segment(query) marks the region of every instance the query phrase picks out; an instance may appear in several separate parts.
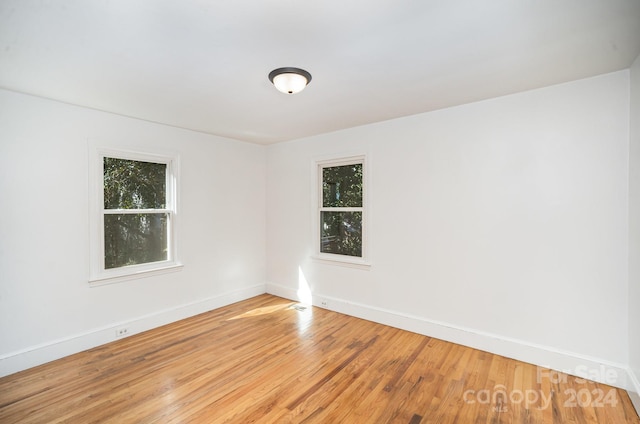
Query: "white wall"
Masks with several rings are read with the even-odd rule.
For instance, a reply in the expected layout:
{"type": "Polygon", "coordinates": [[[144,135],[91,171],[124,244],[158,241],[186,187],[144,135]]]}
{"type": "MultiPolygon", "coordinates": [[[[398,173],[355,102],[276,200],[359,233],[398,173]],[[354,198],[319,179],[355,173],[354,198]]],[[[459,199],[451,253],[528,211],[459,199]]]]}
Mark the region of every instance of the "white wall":
{"type": "Polygon", "coordinates": [[[114,339],[116,325],[126,325],[136,332],[264,292],[265,264],[265,186],[266,159],[263,147],[137,120],[1,90],[0,95],[0,200],[3,212],[0,221],[0,376],[114,339]],[[174,152],[180,155],[181,166],[180,219],[180,255],[185,268],[178,272],[97,287],[89,287],[88,186],[89,139],[102,146],[154,152],[174,152]]]}
{"type": "Polygon", "coordinates": [[[629,362],[634,378],[636,396],[632,396],[637,410],[640,411],[640,57],[638,57],[631,68],[630,143],[630,150],[629,215],[630,234],[629,271],[629,341],[630,345],[629,362]]]}
{"type": "Polygon", "coordinates": [[[325,297],[331,308],[539,364],[572,371],[603,366],[619,374],[618,386],[626,387],[626,365],[628,361],[628,190],[629,70],[424,114],[271,146],[268,150],[267,229],[268,292],[295,297],[301,271],[314,293],[314,303],[325,297]],[[370,156],[372,268],[366,271],[312,261],[312,170],[314,159],[327,155],[364,152],[370,156]]]}

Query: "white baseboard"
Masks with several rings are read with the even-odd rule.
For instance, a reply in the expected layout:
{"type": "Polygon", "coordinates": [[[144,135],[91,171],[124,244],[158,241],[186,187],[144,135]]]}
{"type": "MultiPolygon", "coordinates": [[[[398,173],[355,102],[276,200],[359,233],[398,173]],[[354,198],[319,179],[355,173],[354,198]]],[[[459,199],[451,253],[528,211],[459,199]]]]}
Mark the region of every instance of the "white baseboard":
{"type": "Polygon", "coordinates": [[[0,377],[4,376],[61,358],[76,353],[102,345],[116,340],[115,332],[117,328],[127,327],[129,336],[183,319],[265,293],[266,289],[264,283],[246,288],[225,293],[202,300],[149,314],[124,322],[119,322],[78,334],[45,343],[15,352],[0,356],[0,377]]]}
{"type": "Polygon", "coordinates": [[[640,416],[640,394],[633,392],[628,392],[629,395],[637,414],[640,416]]]}
{"type": "MultiPolygon", "coordinates": [[[[385,309],[325,296],[315,293],[312,297],[313,306],[322,307],[321,301],[326,301],[327,309],[375,322],[466,346],[518,360],[545,368],[588,379],[630,391],[637,390],[626,365],[561,350],[550,347],[479,331],[385,309]]],[[[267,283],[267,293],[289,299],[300,301],[296,290],[272,283],[267,283]]]]}
{"type": "Polygon", "coordinates": [[[638,415],[640,416],[640,375],[637,374],[630,368],[628,372],[633,388],[627,391],[638,415]]]}

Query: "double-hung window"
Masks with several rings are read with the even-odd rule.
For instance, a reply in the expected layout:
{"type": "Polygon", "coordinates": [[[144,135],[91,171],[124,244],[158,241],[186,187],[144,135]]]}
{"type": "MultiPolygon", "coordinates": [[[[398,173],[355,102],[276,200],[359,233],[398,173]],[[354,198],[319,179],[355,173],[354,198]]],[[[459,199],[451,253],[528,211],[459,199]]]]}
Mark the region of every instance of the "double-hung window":
{"type": "Polygon", "coordinates": [[[163,156],[105,150],[99,151],[93,177],[97,180],[93,185],[94,210],[92,214],[93,219],[91,279],[95,281],[125,278],[178,267],[175,237],[176,219],[177,158],[163,156]]]}
{"type": "Polygon", "coordinates": [[[366,211],[365,162],[364,156],[359,156],[335,160],[318,162],[318,218],[319,226],[318,249],[318,258],[360,264],[366,263],[367,257],[366,211]]]}

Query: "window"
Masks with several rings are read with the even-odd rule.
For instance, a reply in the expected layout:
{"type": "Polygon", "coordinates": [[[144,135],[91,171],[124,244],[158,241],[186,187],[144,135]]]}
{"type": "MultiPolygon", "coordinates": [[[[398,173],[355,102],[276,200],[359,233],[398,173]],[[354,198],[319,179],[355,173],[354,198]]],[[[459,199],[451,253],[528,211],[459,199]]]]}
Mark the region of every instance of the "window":
{"type": "Polygon", "coordinates": [[[365,181],[365,161],[363,156],[320,162],[318,164],[319,197],[318,202],[318,220],[319,226],[318,257],[324,259],[363,264],[367,260],[366,243],[366,217],[365,198],[366,194],[365,181]]]}
{"type": "Polygon", "coordinates": [[[166,270],[178,265],[175,238],[176,218],[176,201],[177,159],[170,157],[113,151],[98,151],[93,177],[97,180],[93,185],[94,210],[92,214],[93,223],[92,244],[92,271],[91,281],[108,280],[139,275],[145,275],[150,272],[166,270]]]}

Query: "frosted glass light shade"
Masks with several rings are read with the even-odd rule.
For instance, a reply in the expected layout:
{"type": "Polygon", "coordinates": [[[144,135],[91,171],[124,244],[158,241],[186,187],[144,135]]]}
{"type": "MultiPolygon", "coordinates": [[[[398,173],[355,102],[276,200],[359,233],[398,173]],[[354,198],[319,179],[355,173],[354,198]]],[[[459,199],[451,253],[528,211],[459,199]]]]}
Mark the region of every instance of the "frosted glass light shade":
{"type": "Polygon", "coordinates": [[[303,90],[311,79],[311,75],[308,72],[298,68],[280,68],[273,71],[269,74],[269,78],[277,89],[282,92],[288,94],[294,94],[303,90]]]}

